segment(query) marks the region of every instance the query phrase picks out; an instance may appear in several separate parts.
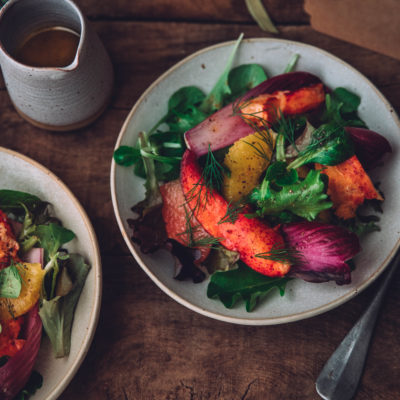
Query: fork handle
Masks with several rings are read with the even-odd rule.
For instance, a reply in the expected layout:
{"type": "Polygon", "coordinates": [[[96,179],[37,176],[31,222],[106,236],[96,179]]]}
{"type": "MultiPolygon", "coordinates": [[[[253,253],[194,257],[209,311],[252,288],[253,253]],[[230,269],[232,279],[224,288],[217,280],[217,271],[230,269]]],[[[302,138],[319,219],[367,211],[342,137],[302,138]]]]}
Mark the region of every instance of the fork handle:
{"type": "Polygon", "coordinates": [[[400,251],[391,264],[374,298],[368,307],[326,363],[316,381],[316,390],[321,397],[326,400],[350,400],[354,395],[357,389],[363,371],[368,349],[373,331],[376,324],[378,314],[387,288],[393,277],[400,258],[400,251]]]}

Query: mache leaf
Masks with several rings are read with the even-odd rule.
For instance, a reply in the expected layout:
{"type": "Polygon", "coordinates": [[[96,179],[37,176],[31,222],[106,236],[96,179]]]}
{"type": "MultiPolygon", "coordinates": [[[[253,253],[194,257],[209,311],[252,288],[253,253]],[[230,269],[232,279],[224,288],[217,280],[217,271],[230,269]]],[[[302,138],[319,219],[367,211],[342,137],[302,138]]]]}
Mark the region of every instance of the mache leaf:
{"type": "Polygon", "coordinates": [[[224,70],[222,74],[213,88],[203,101],[200,107],[201,111],[208,115],[218,110],[223,106],[225,97],[231,95],[231,90],[228,83],[228,78],[231,67],[235,56],[241,41],[243,37],[243,34],[241,34],[236,42],[230,55],[228,61],[224,70]]]}
{"type": "Polygon", "coordinates": [[[168,125],[173,124],[178,122],[180,116],[182,117],[185,113],[192,112],[194,108],[200,106],[205,97],[204,93],[198,88],[193,86],[187,86],[179,89],[173,93],[168,102],[168,110],[166,114],[155,124],[148,134],[149,136],[156,131],[157,128],[164,123],[167,123],[168,125]]]}
{"type": "Polygon", "coordinates": [[[214,299],[218,298],[227,308],[231,308],[236,304],[238,300],[243,299],[245,303],[246,309],[249,312],[253,311],[258,301],[274,288],[278,288],[281,296],[283,296],[286,284],[290,279],[288,278],[273,278],[260,274],[246,266],[243,262],[239,262],[239,266],[237,269],[224,272],[219,271],[214,273],[211,277],[207,290],[207,296],[214,299]]]}
{"type": "Polygon", "coordinates": [[[0,191],[0,209],[7,213],[10,212],[14,213],[19,214],[24,212],[24,205],[31,210],[40,205],[44,202],[36,196],[28,193],[12,190],[4,189],[0,191]]]}
{"type": "Polygon", "coordinates": [[[47,225],[41,225],[37,226],[36,233],[39,238],[40,243],[44,250],[45,259],[48,263],[56,254],[62,245],[63,245],[75,238],[75,234],[71,231],[56,223],[51,223],[47,225]]]}
{"type": "Polygon", "coordinates": [[[325,122],[334,122],[343,126],[351,126],[366,127],[365,122],[358,116],[357,111],[362,99],[354,93],[342,87],[338,87],[331,93],[326,95],[325,110],[322,119],[325,122]]]}
{"type": "Polygon", "coordinates": [[[194,127],[204,120],[207,116],[206,114],[196,107],[193,106],[184,112],[175,112],[173,117],[166,120],[166,122],[172,132],[176,132],[182,134],[194,127]]]}
{"type": "Polygon", "coordinates": [[[243,95],[248,91],[267,79],[267,75],[261,65],[255,64],[244,64],[237,67],[233,68],[230,72],[228,76],[228,84],[230,88],[231,92],[228,102],[230,102],[239,97],[243,95]]]}
{"type": "Polygon", "coordinates": [[[198,88],[194,86],[187,86],[179,89],[171,96],[168,102],[168,113],[181,112],[185,112],[189,110],[194,106],[198,105],[204,100],[205,96],[203,92],[198,88]]]}
{"type": "Polygon", "coordinates": [[[130,146],[126,146],[124,145],[119,147],[119,148],[115,150],[113,155],[115,162],[119,165],[126,166],[130,166],[136,163],[140,158],[140,150],[136,148],[130,146]]]}
{"type": "Polygon", "coordinates": [[[44,288],[44,295],[48,300],[54,297],[58,275],[60,270],[60,262],[69,256],[60,251],[61,246],[62,246],[75,238],[75,234],[58,223],[51,223],[47,225],[38,225],[36,229],[35,234],[38,238],[41,246],[44,250],[45,267],[44,268],[46,272],[44,288]]]}
{"type": "Polygon", "coordinates": [[[20,294],[22,287],[22,280],[17,267],[15,265],[11,265],[1,270],[0,271],[0,298],[18,298],[20,294]]]}

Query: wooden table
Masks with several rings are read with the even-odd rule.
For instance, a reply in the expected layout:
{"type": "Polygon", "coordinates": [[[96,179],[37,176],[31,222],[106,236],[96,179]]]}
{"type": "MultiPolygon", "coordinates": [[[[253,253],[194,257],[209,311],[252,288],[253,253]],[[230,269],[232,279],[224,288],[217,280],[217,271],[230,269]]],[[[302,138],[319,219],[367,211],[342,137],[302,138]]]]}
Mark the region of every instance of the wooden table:
{"type": "MultiPolygon", "coordinates": [[[[188,310],[171,299],[158,288],[137,265],[123,241],[115,220],[110,196],[109,175],[113,148],[124,119],[139,96],[158,76],[178,61],[195,51],[212,44],[237,38],[241,31],[247,37],[266,37],[271,35],[261,31],[248,14],[243,1],[225,0],[208,1],[168,0],[116,0],[110,1],[76,0],[101,37],[113,61],[116,75],[115,92],[109,108],[94,124],[77,132],[59,133],[43,131],[32,126],[19,117],[14,110],[2,81],[0,88],[1,125],[0,144],[31,157],[49,168],[67,184],[82,203],[93,223],[101,246],[104,278],[104,288],[101,315],[92,346],[79,371],[62,396],[63,400],[139,399],[244,400],[318,399],[314,383],[324,363],[369,303],[376,287],[371,287],[354,299],[332,311],[310,319],[284,325],[265,327],[238,326],[212,320],[188,310]]],[[[390,58],[318,33],[311,28],[301,0],[269,0],[264,2],[280,31],[279,37],[312,44],[328,51],[348,62],[368,77],[385,95],[396,110],[400,111],[400,62],[390,58]]],[[[395,400],[400,399],[400,312],[400,273],[396,274],[378,323],[362,381],[356,399],[395,400]]]]}

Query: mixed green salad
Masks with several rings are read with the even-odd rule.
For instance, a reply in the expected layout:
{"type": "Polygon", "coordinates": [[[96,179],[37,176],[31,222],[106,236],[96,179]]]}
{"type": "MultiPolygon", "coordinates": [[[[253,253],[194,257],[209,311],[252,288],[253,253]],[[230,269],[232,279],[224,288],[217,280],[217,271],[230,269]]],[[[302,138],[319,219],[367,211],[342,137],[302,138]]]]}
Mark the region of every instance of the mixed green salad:
{"type": "Polygon", "coordinates": [[[124,167],[134,166],[134,173],[146,180],[146,199],[131,208],[136,216],[128,221],[132,229],[132,240],[138,244],[142,252],[152,252],[162,248],[168,248],[176,259],[175,279],[192,279],[197,283],[209,276],[207,296],[221,301],[228,308],[233,307],[239,299],[244,300],[247,311],[253,310],[261,297],[275,287],[283,294],[288,280],[296,278],[318,283],[332,280],[341,285],[350,283],[354,256],[361,250],[359,238],[363,235],[377,230],[383,195],[366,172],[380,164],[384,154],[392,151],[389,142],[378,133],[371,131],[357,113],[361,98],[344,87],[329,88],[316,76],[306,72],[294,72],[299,55],[295,55],[280,75],[269,78],[261,65],[246,64],[231,68],[241,37],[236,44],[221,77],[208,95],[196,86],[183,86],[169,98],[165,115],[155,119],[154,126],[147,132],[140,132],[138,141],[130,146],[121,146],[114,151],[114,161],[124,167]]]}
{"type": "Polygon", "coordinates": [[[62,226],[61,222],[51,214],[51,205],[32,194],[2,188],[0,192],[0,383],[0,399],[26,399],[42,385],[42,378],[38,372],[32,372],[40,347],[43,328],[51,343],[55,358],[68,356],[71,344],[71,332],[75,308],[86,280],[90,267],[81,255],[71,253],[63,246],[75,239],[75,234],[70,230],[62,226]]]}

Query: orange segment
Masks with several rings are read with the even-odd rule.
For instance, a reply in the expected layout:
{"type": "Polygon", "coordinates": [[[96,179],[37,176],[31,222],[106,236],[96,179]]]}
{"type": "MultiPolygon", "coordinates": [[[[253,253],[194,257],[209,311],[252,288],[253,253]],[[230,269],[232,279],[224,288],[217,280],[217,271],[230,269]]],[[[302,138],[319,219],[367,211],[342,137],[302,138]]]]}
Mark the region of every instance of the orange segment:
{"type": "Polygon", "coordinates": [[[39,298],[45,272],[42,268],[40,263],[20,263],[16,264],[23,282],[21,292],[19,297],[14,299],[8,298],[0,298],[0,321],[6,321],[10,319],[19,317],[29,311],[37,302],[39,298]]]}
{"type": "Polygon", "coordinates": [[[231,173],[224,176],[224,181],[222,191],[226,200],[236,202],[251,192],[259,183],[261,174],[265,171],[271,160],[275,143],[276,133],[271,130],[262,134],[258,132],[247,136],[235,142],[230,148],[224,159],[224,163],[231,173]]]}
{"type": "Polygon", "coordinates": [[[351,158],[335,166],[324,166],[320,164],[316,164],[316,169],[322,169],[322,173],[326,174],[329,179],[328,188],[327,192],[333,202],[335,210],[335,214],[341,218],[346,219],[355,217],[356,209],[363,203],[365,199],[372,199],[383,200],[382,196],[378,193],[364,169],[356,156],[352,156],[351,158]]]}

